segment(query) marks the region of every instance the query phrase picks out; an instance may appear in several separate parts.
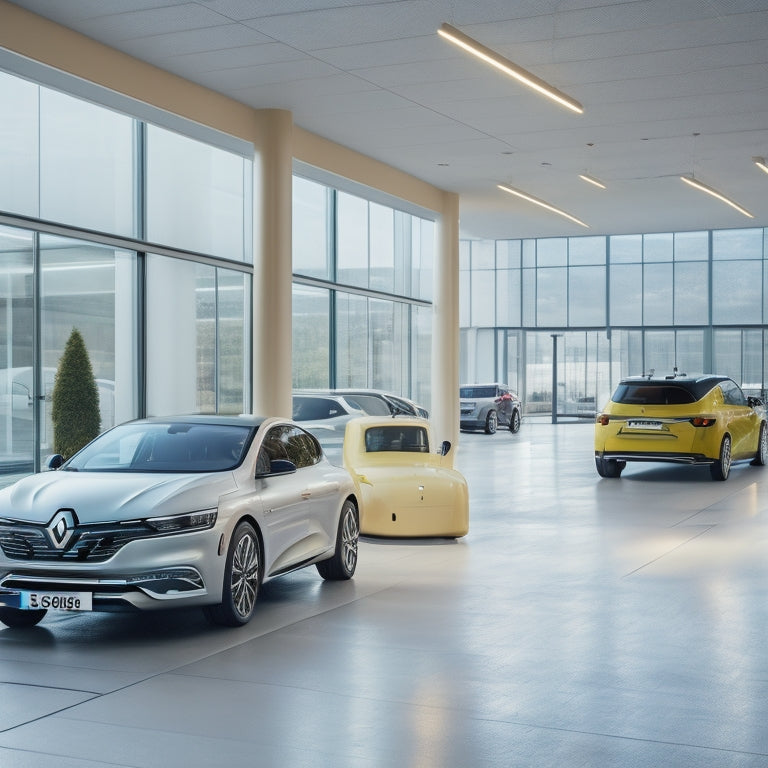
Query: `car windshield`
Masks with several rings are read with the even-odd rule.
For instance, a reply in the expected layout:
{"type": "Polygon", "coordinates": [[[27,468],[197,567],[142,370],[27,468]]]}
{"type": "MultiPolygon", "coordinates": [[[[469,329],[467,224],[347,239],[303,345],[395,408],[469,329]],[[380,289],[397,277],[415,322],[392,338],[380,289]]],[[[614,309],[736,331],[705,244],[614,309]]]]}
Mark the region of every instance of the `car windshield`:
{"type": "Polygon", "coordinates": [[[696,401],[695,397],[685,386],[664,383],[656,384],[649,382],[641,383],[624,383],[619,385],[612,398],[614,402],[624,404],[649,405],[670,405],[689,404],[696,401]]]}
{"type": "Polygon", "coordinates": [[[103,434],[70,459],[61,469],[72,471],[153,472],[173,473],[212,472],[232,469],[241,464],[256,429],[250,426],[172,422],[168,423],[138,422],[119,426],[103,434]]]}
{"type": "Polygon", "coordinates": [[[497,397],[497,388],[494,386],[465,386],[460,388],[460,398],[493,398],[497,397]]]}

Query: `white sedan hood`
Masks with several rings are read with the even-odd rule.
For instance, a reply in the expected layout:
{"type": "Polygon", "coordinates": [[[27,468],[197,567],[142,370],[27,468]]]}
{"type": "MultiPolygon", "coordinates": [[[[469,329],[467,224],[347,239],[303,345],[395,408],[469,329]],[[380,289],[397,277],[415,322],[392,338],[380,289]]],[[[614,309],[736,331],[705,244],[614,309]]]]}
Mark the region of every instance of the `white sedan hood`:
{"type": "Polygon", "coordinates": [[[199,474],[176,474],[96,472],[75,472],[66,470],[38,474],[27,477],[0,491],[0,517],[43,524],[47,523],[59,509],[73,509],[81,524],[131,520],[159,516],[171,515],[216,508],[221,495],[235,490],[237,486],[231,472],[199,474]]]}

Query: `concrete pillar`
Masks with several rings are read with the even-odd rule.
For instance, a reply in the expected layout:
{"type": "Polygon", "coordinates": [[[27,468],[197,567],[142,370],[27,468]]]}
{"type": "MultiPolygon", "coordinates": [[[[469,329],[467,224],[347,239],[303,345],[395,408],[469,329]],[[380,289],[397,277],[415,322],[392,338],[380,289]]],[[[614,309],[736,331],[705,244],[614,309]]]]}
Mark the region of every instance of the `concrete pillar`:
{"type": "Polygon", "coordinates": [[[432,353],[432,400],[430,417],[438,444],[448,439],[456,450],[459,439],[459,211],[459,196],[452,193],[444,193],[443,212],[437,222],[436,262],[434,272],[434,287],[432,353]]]}
{"type": "Polygon", "coordinates": [[[257,113],[258,127],[254,161],[254,269],[253,298],[253,374],[252,411],[258,415],[276,415],[290,417],[292,412],[292,375],[291,360],[292,338],[292,113],[284,110],[262,110],[257,113]]]}

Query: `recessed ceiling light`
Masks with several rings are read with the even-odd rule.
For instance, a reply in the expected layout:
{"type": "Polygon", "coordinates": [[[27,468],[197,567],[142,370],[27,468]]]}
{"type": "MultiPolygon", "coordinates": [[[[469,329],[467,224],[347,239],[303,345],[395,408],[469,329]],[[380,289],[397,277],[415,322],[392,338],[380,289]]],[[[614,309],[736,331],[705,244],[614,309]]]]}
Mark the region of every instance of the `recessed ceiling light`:
{"type": "Polygon", "coordinates": [[[498,184],[498,188],[504,191],[564,217],[588,229],[590,227],[584,222],[562,210],[542,200],[522,191],[506,185],[498,184]]]}
{"type": "Polygon", "coordinates": [[[716,198],[730,206],[749,218],[755,218],[752,214],[734,201],[712,187],[696,179],[692,176],[682,176],[679,178],[687,184],[716,198]]]}
{"type": "Polygon", "coordinates": [[[768,173],[768,164],[766,164],[765,158],[761,157],[753,157],[752,159],[756,166],[762,170],[766,173],[768,173]]]}
{"type": "Polygon", "coordinates": [[[487,47],[445,22],[438,30],[439,35],[467,52],[570,110],[580,114],[584,111],[581,104],[556,88],[487,47]]]}
{"type": "Polygon", "coordinates": [[[579,178],[586,182],[598,187],[602,189],[606,189],[606,185],[600,180],[595,177],[585,173],[583,174],[579,174],[579,178]]]}

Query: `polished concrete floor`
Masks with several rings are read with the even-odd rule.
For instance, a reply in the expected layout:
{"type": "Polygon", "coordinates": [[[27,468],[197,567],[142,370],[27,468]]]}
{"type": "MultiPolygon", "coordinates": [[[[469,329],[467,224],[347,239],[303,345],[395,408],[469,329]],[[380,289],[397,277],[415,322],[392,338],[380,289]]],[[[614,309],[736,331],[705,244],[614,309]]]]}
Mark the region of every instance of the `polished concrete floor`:
{"type": "Polygon", "coordinates": [[[620,480],[600,480],[593,469],[591,424],[525,423],[519,434],[463,435],[457,461],[470,483],[471,531],[462,541],[362,541],[357,576],[349,583],[323,584],[313,568],[264,585],[258,615],[240,630],[210,629],[197,611],[132,616],[99,614],[50,616],[35,630],[0,630],[0,767],[7,768],[262,766],[281,768],[506,768],[768,766],[768,469],[738,465],[726,483],[711,482],[707,468],[631,465],[620,480]]]}

